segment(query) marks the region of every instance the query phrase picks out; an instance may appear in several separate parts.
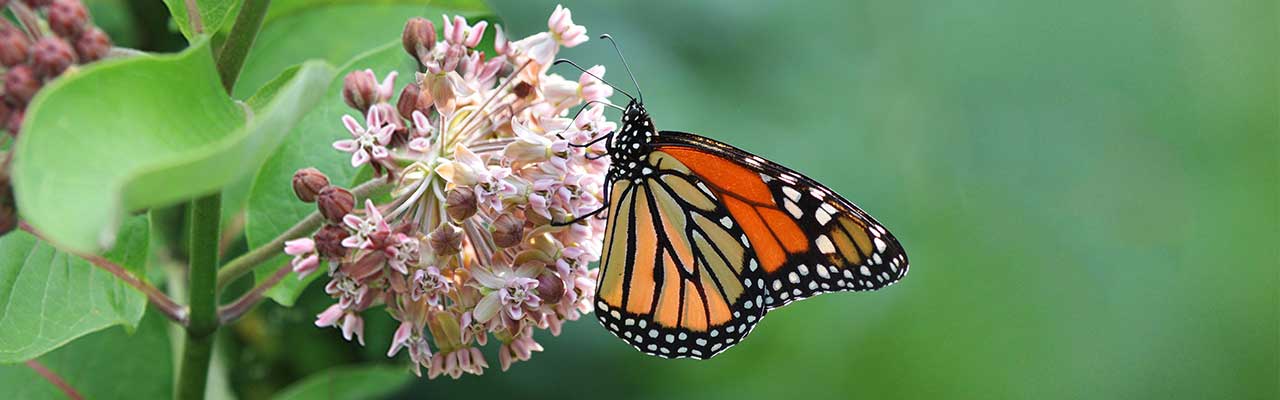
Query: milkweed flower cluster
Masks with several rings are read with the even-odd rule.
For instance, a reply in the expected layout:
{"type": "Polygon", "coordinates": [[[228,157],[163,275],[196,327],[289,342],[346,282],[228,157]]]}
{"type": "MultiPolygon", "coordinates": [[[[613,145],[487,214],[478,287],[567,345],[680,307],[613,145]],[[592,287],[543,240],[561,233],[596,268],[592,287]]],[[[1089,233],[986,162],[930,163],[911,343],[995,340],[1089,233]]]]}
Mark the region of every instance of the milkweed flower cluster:
{"type": "MultiPolygon", "coordinates": [[[[564,321],[575,320],[591,309],[596,271],[587,267],[600,256],[604,221],[592,217],[567,226],[559,224],[602,207],[602,186],[608,165],[603,146],[575,147],[616,129],[599,103],[575,111],[575,106],[608,99],[613,90],[587,73],[575,81],[548,72],[557,50],[586,42],[585,28],[573,23],[569,10],[557,6],[546,31],[514,42],[495,25],[495,54],[476,49],[489,25],[484,21],[472,24],[461,17],[445,17],[439,39],[434,23],[418,17],[407,22],[402,39],[406,51],[420,62],[422,73],[401,89],[394,104],[396,73],[380,76],[372,70],[356,71],[346,77],[343,100],[362,116],[341,117],[343,138],[333,143],[335,150],[349,153],[351,167],[369,166],[392,185],[389,201],[357,203],[350,191],[334,186],[317,169],[298,170],[292,185],[301,200],[315,202],[328,223],[312,237],[289,241],[285,248],[298,275],[312,274],[326,264],[329,280],[324,290],[337,301],[317,317],[316,326],[340,328],[344,338],[364,344],[363,326],[369,310],[380,306],[400,323],[386,354],[407,353],[418,375],[424,367],[428,376],[480,374],[490,365],[479,349],[493,338],[501,343],[497,358],[503,370],[543,349],[533,338],[538,329],[558,334],[564,321]]],[[[606,72],[599,65],[590,70],[597,78],[606,72]]]]}

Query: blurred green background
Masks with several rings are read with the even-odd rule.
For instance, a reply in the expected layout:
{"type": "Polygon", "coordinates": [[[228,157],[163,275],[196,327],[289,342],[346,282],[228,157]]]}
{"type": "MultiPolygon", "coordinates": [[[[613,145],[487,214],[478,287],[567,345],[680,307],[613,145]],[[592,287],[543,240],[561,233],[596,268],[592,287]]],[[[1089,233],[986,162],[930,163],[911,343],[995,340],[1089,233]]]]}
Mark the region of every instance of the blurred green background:
{"type": "MultiPolygon", "coordinates": [[[[1278,12],[1275,1],[868,1],[744,2],[719,0],[699,2],[564,1],[591,34],[612,33],[625,50],[659,128],[696,132],[740,146],[804,172],[858,203],[892,229],[911,255],[912,275],[881,293],[824,295],[771,313],[746,342],[710,361],[666,360],[644,356],[614,338],[590,318],[567,325],[562,336],[538,338],[547,350],[503,373],[490,348],[490,372],[461,379],[416,380],[396,395],[405,398],[509,397],[528,398],[979,398],[1038,399],[1073,398],[1277,398],[1280,394],[1280,250],[1280,88],[1278,12]]],[[[383,356],[393,328],[388,318],[370,317],[369,348],[357,347],[311,325],[312,316],[329,303],[315,284],[296,308],[264,307],[235,326],[224,358],[238,396],[264,397],[284,384],[340,364],[393,363],[383,356]]],[[[521,36],[543,30],[554,1],[497,0],[491,3],[508,29],[521,36]]],[[[585,65],[605,64],[611,81],[628,90],[631,84],[606,41],[594,40],[560,54],[585,65]]],[[[112,31],[123,42],[145,48],[167,46],[144,32],[112,31]]],[[[401,26],[391,23],[377,31],[350,32],[394,40],[401,26]]],[[[112,8],[95,5],[95,17],[111,31],[112,8]]],[[[267,73],[246,72],[246,81],[274,76],[267,73]]]]}

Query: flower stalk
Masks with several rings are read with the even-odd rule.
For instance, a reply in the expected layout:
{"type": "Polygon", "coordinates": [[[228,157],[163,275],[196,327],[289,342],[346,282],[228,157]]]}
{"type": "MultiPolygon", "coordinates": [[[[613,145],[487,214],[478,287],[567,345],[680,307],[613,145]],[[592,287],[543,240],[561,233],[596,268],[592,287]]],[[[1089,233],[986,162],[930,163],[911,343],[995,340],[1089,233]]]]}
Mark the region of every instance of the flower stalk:
{"type": "MultiPolygon", "coordinates": [[[[284,247],[285,242],[305,236],[313,232],[324,223],[324,218],[318,210],[310,214],[269,242],[250,251],[226,263],[218,272],[217,287],[221,289],[238,278],[244,275],[268,260],[279,255],[280,249],[284,247]]],[[[352,189],[352,193],[357,198],[364,198],[380,189],[386,187],[387,183],[384,179],[376,178],[359,185],[352,189]]],[[[287,271],[289,268],[281,268],[287,271]]]]}

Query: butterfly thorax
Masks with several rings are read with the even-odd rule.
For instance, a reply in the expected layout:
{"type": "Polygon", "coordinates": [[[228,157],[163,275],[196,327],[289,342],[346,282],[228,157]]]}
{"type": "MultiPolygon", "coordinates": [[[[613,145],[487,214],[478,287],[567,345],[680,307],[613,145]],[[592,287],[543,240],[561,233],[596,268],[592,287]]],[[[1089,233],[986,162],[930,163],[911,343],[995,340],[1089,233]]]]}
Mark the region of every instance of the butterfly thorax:
{"type": "Polygon", "coordinates": [[[636,179],[652,173],[647,158],[650,151],[650,144],[656,135],[652,120],[642,104],[632,99],[626,108],[622,117],[623,125],[609,143],[608,152],[611,160],[612,170],[610,175],[612,179],[636,179]]]}

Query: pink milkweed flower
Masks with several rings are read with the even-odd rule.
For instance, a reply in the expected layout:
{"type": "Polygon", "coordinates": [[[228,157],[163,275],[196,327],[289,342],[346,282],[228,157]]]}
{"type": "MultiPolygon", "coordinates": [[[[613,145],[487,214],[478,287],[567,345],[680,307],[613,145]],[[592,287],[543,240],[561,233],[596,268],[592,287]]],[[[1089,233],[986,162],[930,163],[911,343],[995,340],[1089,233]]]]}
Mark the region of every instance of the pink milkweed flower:
{"type": "Polygon", "coordinates": [[[488,325],[474,321],[473,312],[469,311],[463,314],[460,319],[460,327],[462,343],[467,344],[474,342],[479,346],[483,346],[487,344],[488,334],[488,325]]]}
{"type": "Polygon", "coordinates": [[[339,319],[341,319],[345,312],[344,308],[338,304],[333,304],[324,311],[317,315],[317,319],[314,324],[318,327],[325,327],[334,326],[339,319]]]}
{"type": "Polygon", "coordinates": [[[526,361],[532,356],[532,352],[542,352],[544,348],[533,339],[531,329],[527,329],[509,342],[503,343],[499,351],[499,360],[503,371],[505,371],[516,361],[526,361]]]}
{"type": "Polygon", "coordinates": [[[559,49],[559,45],[551,33],[546,32],[542,32],[512,43],[510,44],[514,52],[528,57],[542,66],[546,66],[550,65],[559,49]]]}
{"type": "Polygon", "coordinates": [[[464,372],[479,375],[483,375],[483,369],[488,367],[488,365],[479,349],[472,347],[467,347],[445,354],[437,353],[432,358],[431,368],[429,370],[429,379],[442,374],[455,379],[459,378],[464,372]]]}
{"type": "Polygon", "coordinates": [[[476,268],[473,272],[473,277],[483,288],[491,291],[482,298],[476,306],[474,317],[479,322],[488,322],[502,311],[505,317],[515,321],[523,319],[527,311],[536,311],[541,303],[536,291],[538,284],[536,276],[540,266],[533,264],[528,264],[514,270],[505,265],[488,268],[476,268]]]}
{"type": "Polygon", "coordinates": [[[421,153],[426,153],[430,148],[431,140],[435,133],[435,128],[430,122],[429,118],[422,112],[418,110],[414,110],[411,116],[413,122],[414,134],[413,138],[408,143],[409,149],[421,153]]]}
{"type": "Polygon", "coordinates": [[[312,238],[306,237],[285,242],[285,254],[296,256],[291,262],[292,270],[299,275],[300,279],[316,270],[320,260],[318,254],[315,253],[315,243],[312,238]]]}
{"type": "Polygon", "coordinates": [[[307,237],[297,239],[288,241],[285,242],[285,253],[289,255],[300,256],[315,251],[315,244],[314,239],[307,237]]]}
{"type": "Polygon", "coordinates": [[[344,247],[353,248],[366,248],[370,246],[372,242],[372,237],[376,234],[390,232],[390,227],[385,221],[382,214],[374,204],[371,199],[366,199],[364,211],[366,216],[362,218],[354,214],[347,214],[343,219],[344,224],[354,232],[354,233],[346,238],[341,242],[344,247]]]}
{"type": "MultiPolygon", "coordinates": [[[[385,102],[390,100],[394,93],[394,82],[398,75],[398,71],[391,71],[376,87],[376,93],[377,97],[371,103],[385,102]]],[[[366,69],[358,73],[367,74],[369,79],[376,82],[376,75],[372,69],[366,69]]]]}
{"type": "Polygon", "coordinates": [[[414,323],[406,320],[400,324],[393,337],[387,356],[392,357],[402,349],[406,349],[414,366],[414,374],[421,377],[421,367],[424,366],[430,369],[432,356],[429,343],[423,334],[420,327],[416,327],[414,323]]]}
{"type": "Polygon", "coordinates": [[[394,129],[393,125],[385,123],[381,114],[374,108],[370,108],[366,115],[366,126],[362,128],[356,119],[348,115],[342,117],[343,123],[353,138],[335,141],[333,147],[339,150],[352,153],[351,166],[358,167],[373,160],[380,160],[389,157],[389,152],[386,146],[390,143],[394,129]]]}
{"type": "Polygon", "coordinates": [[[363,339],[364,323],[362,317],[355,313],[347,313],[343,320],[341,328],[345,340],[351,341],[353,336],[358,339],[358,341],[362,346],[365,344],[363,339]]]}
{"type": "Polygon", "coordinates": [[[318,327],[326,327],[333,326],[338,327],[342,331],[344,339],[350,341],[354,336],[362,346],[364,344],[363,335],[364,320],[357,314],[348,310],[339,304],[334,304],[318,315],[315,324],[318,327]]]}
{"type": "Polygon", "coordinates": [[[498,55],[511,55],[511,48],[510,43],[501,25],[495,24],[495,41],[494,45],[495,51],[498,55]]]}
{"type": "Polygon", "coordinates": [[[425,298],[428,304],[433,306],[440,305],[444,296],[452,290],[453,283],[447,278],[442,275],[439,269],[433,266],[430,266],[426,268],[417,270],[413,273],[410,288],[410,296],[412,300],[417,301],[425,298]]]}
{"type": "Polygon", "coordinates": [[[585,101],[601,101],[606,100],[613,95],[613,88],[596,78],[603,77],[606,71],[605,67],[601,65],[596,65],[587,69],[587,73],[583,73],[578,80],[579,87],[578,92],[579,96],[585,101]]]}
{"type": "Polygon", "coordinates": [[[565,47],[570,48],[585,42],[589,39],[586,34],[586,27],[574,24],[572,20],[571,11],[558,4],[549,18],[548,23],[549,30],[559,44],[565,47]]]}
{"type": "Polygon", "coordinates": [[[412,265],[417,263],[419,255],[421,243],[419,239],[402,233],[393,233],[391,240],[391,245],[385,250],[388,254],[387,264],[394,270],[405,275],[409,275],[408,266],[412,265]]]}
{"type": "Polygon", "coordinates": [[[460,44],[470,48],[476,47],[479,43],[488,24],[488,21],[481,21],[472,26],[468,26],[465,18],[461,16],[455,16],[452,20],[446,15],[442,15],[444,22],[444,26],[443,30],[446,42],[453,44],[460,44]]]}
{"type": "Polygon", "coordinates": [[[558,164],[563,165],[563,155],[567,154],[569,147],[568,142],[564,140],[552,140],[543,134],[536,132],[517,118],[512,118],[510,123],[516,140],[506,146],[503,151],[504,157],[516,168],[525,165],[558,158],[558,164]]]}

